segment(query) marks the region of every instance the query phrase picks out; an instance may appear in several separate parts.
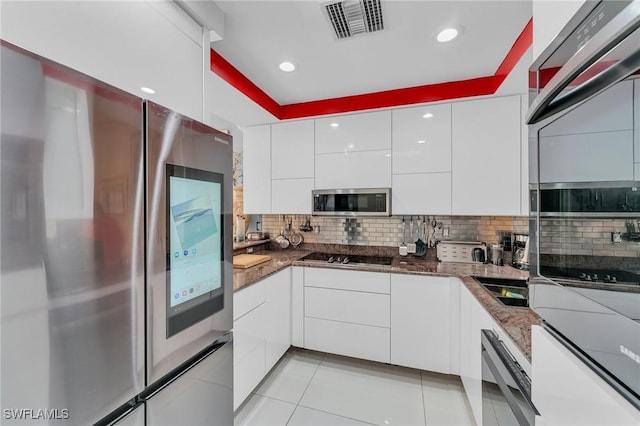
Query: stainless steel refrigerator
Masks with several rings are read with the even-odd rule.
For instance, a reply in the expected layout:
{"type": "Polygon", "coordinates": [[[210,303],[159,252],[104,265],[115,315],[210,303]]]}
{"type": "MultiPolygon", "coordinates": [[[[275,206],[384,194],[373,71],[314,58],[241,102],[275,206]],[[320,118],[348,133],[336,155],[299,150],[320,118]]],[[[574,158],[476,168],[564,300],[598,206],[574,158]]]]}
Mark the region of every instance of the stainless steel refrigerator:
{"type": "Polygon", "coordinates": [[[23,50],[3,41],[0,47],[1,142],[0,147],[0,391],[2,424],[230,425],[233,421],[232,298],[232,137],[183,116],[23,50]]]}

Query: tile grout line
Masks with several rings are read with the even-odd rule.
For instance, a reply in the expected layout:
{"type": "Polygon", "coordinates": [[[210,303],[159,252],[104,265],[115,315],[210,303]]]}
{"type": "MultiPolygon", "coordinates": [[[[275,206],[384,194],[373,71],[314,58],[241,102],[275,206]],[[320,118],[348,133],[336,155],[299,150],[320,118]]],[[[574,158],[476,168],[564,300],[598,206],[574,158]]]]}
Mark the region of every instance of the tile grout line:
{"type": "Polygon", "coordinates": [[[288,425],[296,410],[300,405],[300,401],[301,401],[303,397],[311,383],[324,359],[326,354],[322,352],[322,356],[319,363],[318,364],[304,390],[300,396],[297,403],[296,402],[295,407],[289,418],[285,424],[286,425],[288,425]]]}
{"type": "Polygon", "coordinates": [[[363,420],[338,414],[312,407],[310,407],[302,405],[299,405],[295,408],[300,407],[315,411],[316,411],[334,416],[343,418],[359,422],[360,423],[377,426],[375,425],[377,424],[366,421],[363,420]]]}
{"type": "Polygon", "coordinates": [[[420,379],[420,384],[422,396],[423,408],[423,414],[424,422],[425,426],[427,425],[426,405],[425,400],[424,384],[423,377],[423,371],[419,369],[420,379]]]}

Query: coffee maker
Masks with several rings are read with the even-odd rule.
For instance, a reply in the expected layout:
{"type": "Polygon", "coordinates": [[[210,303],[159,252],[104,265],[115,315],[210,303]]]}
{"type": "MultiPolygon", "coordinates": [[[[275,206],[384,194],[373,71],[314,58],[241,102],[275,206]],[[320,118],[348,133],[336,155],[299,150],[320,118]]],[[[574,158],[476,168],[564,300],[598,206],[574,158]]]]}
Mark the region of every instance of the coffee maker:
{"type": "Polygon", "coordinates": [[[524,270],[529,270],[529,234],[521,234],[513,233],[511,238],[512,256],[512,260],[511,265],[516,268],[524,270]]]}

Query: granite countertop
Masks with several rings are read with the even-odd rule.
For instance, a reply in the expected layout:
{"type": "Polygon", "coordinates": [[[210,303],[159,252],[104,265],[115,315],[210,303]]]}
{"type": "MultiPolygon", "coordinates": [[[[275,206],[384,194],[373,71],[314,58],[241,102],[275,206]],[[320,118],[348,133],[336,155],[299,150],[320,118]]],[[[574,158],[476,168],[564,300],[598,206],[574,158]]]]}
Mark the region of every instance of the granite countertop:
{"type": "Polygon", "coordinates": [[[271,256],[272,260],[247,269],[234,269],[233,282],[234,292],[250,285],[289,266],[319,267],[323,268],[409,274],[432,276],[450,276],[459,278],[467,288],[511,338],[527,359],[531,360],[531,326],[541,323],[540,318],[529,308],[504,306],[493,297],[471,276],[476,276],[519,279],[528,279],[528,273],[508,266],[498,266],[487,264],[475,264],[440,262],[429,259],[421,259],[408,256],[394,256],[391,266],[363,265],[339,265],[320,262],[305,262],[299,260],[311,252],[306,250],[276,250],[260,252],[271,256]]]}

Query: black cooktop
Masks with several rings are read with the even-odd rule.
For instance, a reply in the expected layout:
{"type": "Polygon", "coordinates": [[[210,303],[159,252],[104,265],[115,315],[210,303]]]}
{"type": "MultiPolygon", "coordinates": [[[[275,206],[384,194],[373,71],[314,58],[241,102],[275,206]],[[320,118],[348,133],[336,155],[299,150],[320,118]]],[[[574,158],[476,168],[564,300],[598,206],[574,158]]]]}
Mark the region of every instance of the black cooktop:
{"type": "Polygon", "coordinates": [[[338,264],[371,265],[375,265],[390,266],[392,262],[392,257],[371,256],[359,255],[352,255],[329,253],[313,252],[299,260],[308,261],[332,263],[338,264]]]}

